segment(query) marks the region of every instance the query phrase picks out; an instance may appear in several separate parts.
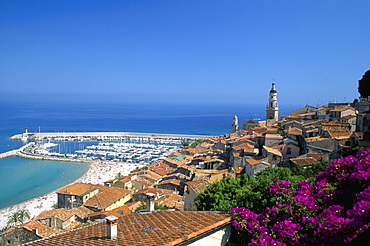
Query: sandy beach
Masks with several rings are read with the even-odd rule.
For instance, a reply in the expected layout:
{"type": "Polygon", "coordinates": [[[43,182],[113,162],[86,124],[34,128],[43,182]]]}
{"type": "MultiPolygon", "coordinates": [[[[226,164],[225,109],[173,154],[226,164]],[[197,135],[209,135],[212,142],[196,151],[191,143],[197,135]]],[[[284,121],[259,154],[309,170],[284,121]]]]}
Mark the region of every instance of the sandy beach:
{"type": "MultiPolygon", "coordinates": [[[[123,162],[96,161],[95,161],[91,163],[89,170],[88,170],[82,177],[75,181],[70,184],[79,182],[97,184],[102,184],[106,181],[115,178],[118,173],[121,173],[121,175],[128,175],[130,172],[138,167],[142,167],[144,164],[137,163],[123,162]]],[[[43,211],[51,210],[53,205],[57,203],[57,195],[55,191],[50,193],[36,198],[26,202],[1,210],[0,211],[0,231],[6,226],[8,216],[19,209],[25,208],[30,211],[31,217],[32,218],[36,216],[43,211]]]]}

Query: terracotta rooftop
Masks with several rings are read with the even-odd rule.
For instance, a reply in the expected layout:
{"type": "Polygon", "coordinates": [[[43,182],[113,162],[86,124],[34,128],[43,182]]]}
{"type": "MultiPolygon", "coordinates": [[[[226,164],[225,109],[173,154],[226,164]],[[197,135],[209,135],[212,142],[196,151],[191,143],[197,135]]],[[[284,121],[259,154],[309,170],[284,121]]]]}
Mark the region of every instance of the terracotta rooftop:
{"type": "Polygon", "coordinates": [[[211,174],[219,172],[217,171],[219,170],[207,169],[198,169],[197,168],[196,173],[203,174],[211,174]]]}
{"type": "Polygon", "coordinates": [[[184,169],[189,170],[187,171],[194,172],[196,169],[196,167],[192,165],[183,165],[179,166],[175,169],[174,170],[172,173],[167,175],[168,176],[172,174],[177,173],[180,171],[178,170],[184,169]]]}
{"type": "Polygon", "coordinates": [[[281,135],[277,134],[266,134],[265,138],[268,139],[283,139],[283,137],[281,135]]]}
{"type": "Polygon", "coordinates": [[[322,157],[326,154],[320,153],[307,153],[308,156],[313,158],[315,161],[316,162],[318,162],[322,160],[322,157]]]}
{"type": "Polygon", "coordinates": [[[299,114],[298,116],[302,117],[307,116],[311,116],[315,115],[315,112],[311,112],[309,113],[299,114]]]}
{"type": "Polygon", "coordinates": [[[175,179],[183,179],[188,180],[192,179],[188,176],[181,173],[177,173],[179,172],[175,173],[169,174],[164,177],[162,181],[164,181],[172,178],[175,179]]]}
{"type": "Polygon", "coordinates": [[[323,126],[321,127],[328,126],[333,126],[346,127],[347,125],[347,123],[341,123],[338,121],[329,121],[331,122],[327,122],[320,124],[323,126]]]}
{"type": "Polygon", "coordinates": [[[208,163],[217,162],[221,163],[226,162],[224,160],[216,158],[211,158],[213,159],[208,159],[204,161],[204,163],[208,163]]]}
{"type": "Polygon", "coordinates": [[[350,131],[347,129],[343,131],[331,131],[329,130],[328,132],[331,138],[342,139],[349,139],[350,137],[350,131]]]}
{"type": "Polygon", "coordinates": [[[52,218],[56,218],[65,221],[74,215],[75,215],[80,218],[87,218],[88,216],[92,211],[84,206],[81,206],[76,208],[70,209],[65,209],[63,208],[50,210],[46,211],[42,211],[38,216],[36,216],[35,220],[42,220],[52,218]]]}
{"type": "Polygon", "coordinates": [[[181,186],[181,182],[179,180],[171,179],[173,180],[169,180],[163,181],[155,185],[155,187],[159,186],[160,185],[168,184],[172,184],[176,185],[181,186]]]}
{"type": "Polygon", "coordinates": [[[244,144],[232,147],[232,149],[237,150],[235,151],[247,148],[254,148],[254,145],[250,145],[249,143],[246,143],[244,144]]]}
{"type": "Polygon", "coordinates": [[[173,208],[179,210],[183,210],[184,208],[184,204],[183,197],[179,195],[175,194],[168,194],[159,198],[154,201],[155,203],[163,205],[167,207],[168,208],[173,208]]]}
{"type": "Polygon", "coordinates": [[[112,210],[107,211],[95,212],[90,214],[90,217],[98,216],[100,215],[104,215],[106,217],[112,215],[116,217],[120,217],[128,214],[132,212],[131,211],[129,207],[125,205],[118,207],[112,210]]]}
{"type": "Polygon", "coordinates": [[[144,246],[155,245],[177,245],[211,230],[229,223],[231,219],[230,215],[226,213],[198,211],[160,211],[149,213],[134,213],[118,218],[118,235],[116,239],[107,239],[107,226],[105,221],[100,222],[95,224],[51,237],[26,244],[26,245],[41,246],[70,245],[90,245],[113,246],[119,245],[124,246],[140,245],[144,246]]]}
{"type": "Polygon", "coordinates": [[[203,192],[209,184],[210,183],[206,180],[200,180],[198,181],[190,181],[186,183],[189,186],[197,193],[203,192]]]}
{"type": "Polygon", "coordinates": [[[268,146],[263,146],[263,148],[267,151],[279,156],[282,156],[282,153],[279,151],[273,148],[267,147],[268,146]]]}
{"type": "Polygon", "coordinates": [[[132,193],[132,190],[128,190],[114,187],[109,187],[109,189],[105,191],[99,193],[89,199],[85,202],[84,206],[88,207],[92,207],[104,210],[106,208],[122,198],[126,197],[132,193]]]}
{"type": "Polygon", "coordinates": [[[316,120],[318,121],[314,121],[302,124],[302,127],[315,126],[319,125],[320,124],[326,122],[323,120],[316,120]]]}
{"type": "Polygon", "coordinates": [[[234,173],[239,174],[241,174],[243,172],[244,168],[245,167],[232,167],[232,168],[234,172],[234,173]]]}
{"type": "Polygon", "coordinates": [[[356,115],[349,115],[341,117],[341,119],[346,120],[354,118],[356,118],[356,115]]]}
{"type": "Polygon", "coordinates": [[[162,176],[152,171],[148,170],[144,173],[146,174],[138,174],[138,177],[143,178],[141,179],[146,178],[156,181],[159,180],[164,176],[162,176]]]}
{"type": "Polygon", "coordinates": [[[305,157],[303,158],[291,158],[290,161],[292,161],[294,164],[299,165],[304,167],[306,166],[310,166],[315,163],[317,162],[311,157],[305,157]]]}
{"type": "Polygon", "coordinates": [[[346,105],[342,105],[335,108],[336,109],[332,109],[329,111],[336,112],[342,112],[347,110],[351,110],[355,111],[356,109],[353,107],[346,105]]]}
{"type": "Polygon", "coordinates": [[[48,237],[64,232],[63,230],[52,228],[45,225],[37,221],[31,220],[31,221],[15,226],[12,227],[7,230],[3,233],[0,235],[3,235],[9,233],[13,231],[17,228],[23,228],[29,231],[32,231],[33,229],[37,229],[36,233],[39,237],[43,238],[48,237]]]}
{"type": "Polygon", "coordinates": [[[141,207],[142,203],[143,202],[137,201],[135,202],[126,203],[125,206],[127,206],[131,211],[132,212],[136,211],[137,208],[141,207]]]}
{"type": "Polygon", "coordinates": [[[145,180],[139,179],[136,179],[132,180],[132,183],[136,184],[135,183],[140,185],[146,188],[154,186],[153,185],[153,184],[145,180]]]}
{"type": "Polygon", "coordinates": [[[183,165],[189,162],[187,159],[183,159],[181,160],[174,158],[166,157],[168,158],[166,158],[162,161],[166,162],[179,166],[179,165],[183,165]]]}
{"type": "Polygon", "coordinates": [[[287,133],[291,135],[302,135],[302,130],[297,128],[291,128],[287,130],[287,133]]]}
{"type": "Polygon", "coordinates": [[[194,154],[202,152],[209,151],[209,149],[197,148],[190,148],[183,150],[189,152],[193,154],[194,154]]]}
{"type": "Polygon", "coordinates": [[[79,196],[87,192],[97,189],[104,189],[103,186],[96,185],[92,184],[82,183],[76,183],[71,185],[70,185],[61,189],[57,191],[56,192],[56,193],[72,195],[79,196]]]}
{"type": "Polygon", "coordinates": [[[245,159],[247,163],[248,162],[251,166],[252,165],[260,164],[262,162],[261,159],[257,159],[251,158],[253,159],[245,159]]]}
{"type": "MultiPolygon", "coordinates": [[[[258,133],[265,133],[267,131],[266,128],[267,127],[256,127],[258,128],[254,128],[250,130],[249,131],[249,132],[258,133]]],[[[266,123],[261,123],[264,124],[266,123]]]]}
{"type": "Polygon", "coordinates": [[[244,151],[246,153],[258,153],[258,149],[256,148],[245,148],[244,151]]]}
{"type": "Polygon", "coordinates": [[[140,194],[152,193],[158,195],[156,196],[161,196],[167,194],[172,194],[175,192],[172,190],[156,188],[149,188],[145,189],[137,190],[135,193],[135,195],[140,194]]]}
{"type": "Polygon", "coordinates": [[[319,141],[327,140],[329,138],[323,138],[319,136],[315,136],[317,137],[313,137],[307,138],[305,139],[307,143],[309,143],[319,141]]]}
{"type": "Polygon", "coordinates": [[[173,171],[173,168],[172,168],[168,165],[162,162],[158,162],[147,166],[149,170],[158,174],[159,175],[163,176],[173,171]]]}

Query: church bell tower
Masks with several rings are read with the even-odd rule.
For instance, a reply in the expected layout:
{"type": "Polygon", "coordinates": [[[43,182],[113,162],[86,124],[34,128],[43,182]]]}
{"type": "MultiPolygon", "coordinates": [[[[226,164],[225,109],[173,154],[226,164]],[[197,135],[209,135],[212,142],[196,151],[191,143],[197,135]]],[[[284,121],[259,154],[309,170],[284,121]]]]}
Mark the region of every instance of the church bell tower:
{"type": "Polygon", "coordinates": [[[232,128],[232,133],[233,133],[237,132],[239,128],[238,121],[238,117],[235,115],[233,119],[232,128]]]}
{"type": "Polygon", "coordinates": [[[269,95],[268,106],[267,104],[266,111],[266,125],[271,125],[278,121],[278,112],[279,112],[277,100],[277,93],[274,81],[272,84],[272,86],[269,95]]]}

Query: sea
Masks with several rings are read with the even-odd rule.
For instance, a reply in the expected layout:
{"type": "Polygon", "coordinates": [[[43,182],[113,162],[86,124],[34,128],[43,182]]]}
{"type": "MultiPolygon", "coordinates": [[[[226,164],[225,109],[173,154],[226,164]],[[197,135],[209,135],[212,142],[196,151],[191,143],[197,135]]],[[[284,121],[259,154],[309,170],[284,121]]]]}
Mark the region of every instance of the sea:
{"type": "MultiPolygon", "coordinates": [[[[216,136],[230,133],[234,115],[238,116],[240,129],[242,125],[242,121],[250,119],[265,120],[265,105],[252,104],[208,103],[175,103],[153,102],[54,102],[42,101],[38,102],[6,101],[0,101],[0,153],[19,148],[25,144],[21,141],[9,140],[12,135],[23,133],[27,127],[29,133],[38,132],[130,132],[183,134],[216,136]]],[[[0,209],[10,207],[56,190],[80,178],[88,170],[89,165],[84,163],[26,159],[15,156],[0,159],[0,209]]],[[[293,105],[285,106],[280,106],[280,115],[287,115],[297,108],[293,105]]]]}

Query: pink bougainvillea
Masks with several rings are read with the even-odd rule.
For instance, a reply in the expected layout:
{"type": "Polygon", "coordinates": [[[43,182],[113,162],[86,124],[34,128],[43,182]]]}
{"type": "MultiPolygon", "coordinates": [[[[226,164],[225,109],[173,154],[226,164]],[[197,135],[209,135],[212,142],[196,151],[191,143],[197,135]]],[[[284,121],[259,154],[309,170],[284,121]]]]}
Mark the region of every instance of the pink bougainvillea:
{"type": "Polygon", "coordinates": [[[316,176],[316,180],[314,184],[309,181],[298,181],[296,190],[291,183],[283,180],[275,180],[270,186],[270,192],[274,195],[281,195],[287,198],[285,203],[278,203],[274,206],[267,208],[259,214],[254,213],[246,208],[233,208],[230,212],[234,214],[233,227],[240,233],[244,233],[248,240],[245,244],[258,246],[263,245],[348,245],[370,227],[370,150],[359,150],[355,157],[351,156],[335,160],[321,173],[316,176]]]}

